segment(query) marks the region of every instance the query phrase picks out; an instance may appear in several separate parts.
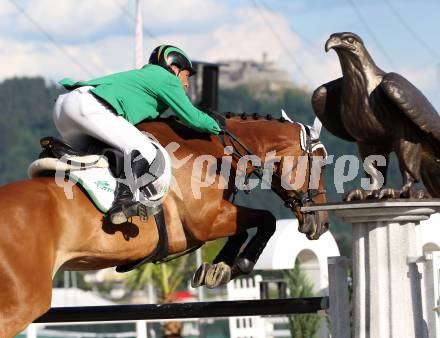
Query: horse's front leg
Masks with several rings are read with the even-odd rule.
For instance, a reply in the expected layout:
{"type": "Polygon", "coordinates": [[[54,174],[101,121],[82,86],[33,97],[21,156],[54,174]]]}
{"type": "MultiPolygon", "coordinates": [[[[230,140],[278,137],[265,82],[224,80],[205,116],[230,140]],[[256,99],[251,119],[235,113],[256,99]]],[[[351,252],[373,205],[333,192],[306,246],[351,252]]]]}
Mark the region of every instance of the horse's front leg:
{"type": "Polygon", "coordinates": [[[276,219],[269,211],[257,209],[253,209],[241,206],[236,206],[229,203],[234,212],[226,213],[231,216],[225,219],[224,214],[220,214],[223,218],[223,222],[214,224],[214,233],[219,233],[221,228],[230,228],[235,225],[237,235],[230,236],[228,241],[217,256],[212,265],[208,263],[204,263],[196,272],[193,279],[193,286],[199,286],[205,284],[210,288],[214,288],[227,283],[232,279],[243,274],[247,274],[251,272],[262,251],[273,234],[276,226],[276,219]],[[238,254],[247,237],[245,230],[253,227],[257,227],[257,232],[252,238],[239,255],[238,254]]]}
{"type": "Polygon", "coordinates": [[[248,237],[247,231],[243,231],[243,232],[230,236],[225,244],[211,264],[204,261],[201,266],[195,272],[191,281],[191,286],[195,288],[200,286],[205,285],[205,280],[209,270],[210,275],[216,274],[215,275],[216,280],[226,279],[231,278],[226,275],[230,274],[230,267],[232,267],[238,255],[240,250],[248,237]]]}

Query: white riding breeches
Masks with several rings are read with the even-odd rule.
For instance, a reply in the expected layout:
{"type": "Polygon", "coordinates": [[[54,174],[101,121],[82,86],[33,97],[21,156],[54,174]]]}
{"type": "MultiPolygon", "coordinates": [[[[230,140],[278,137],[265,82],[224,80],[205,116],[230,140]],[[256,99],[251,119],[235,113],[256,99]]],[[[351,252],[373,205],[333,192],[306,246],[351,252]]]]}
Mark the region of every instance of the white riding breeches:
{"type": "Polygon", "coordinates": [[[57,100],[54,108],[53,117],[55,125],[62,137],[73,146],[85,151],[86,147],[90,141],[90,137],[95,138],[121,151],[126,155],[130,154],[134,150],[138,150],[145,159],[151,164],[156,155],[156,149],[145,135],[134,126],[122,117],[117,115],[113,109],[88,91],[94,87],[88,86],[84,86],[76,89],[68,93],[60,95],[57,100]]]}

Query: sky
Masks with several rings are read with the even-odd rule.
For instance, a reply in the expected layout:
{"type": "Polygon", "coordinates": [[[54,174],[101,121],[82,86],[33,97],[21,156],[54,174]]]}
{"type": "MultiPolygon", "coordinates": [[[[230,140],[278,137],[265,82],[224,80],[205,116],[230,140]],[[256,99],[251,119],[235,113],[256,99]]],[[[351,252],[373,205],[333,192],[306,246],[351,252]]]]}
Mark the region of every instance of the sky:
{"type": "MultiPolygon", "coordinates": [[[[335,51],[324,52],[324,45],[330,34],[349,30],[360,36],[378,66],[386,71],[397,72],[406,77],[422,91],[440,112],[440,40],[438,36],[440,25],[440,0],[331,0],[176,0],[172,1],[154,0],[141,0],[143,23],[145,64],[153,48],[164,43],[178,46],[186,51],[193,60],[214,62],[232,60],[263,60],[263,54],[288,72],[295,84],[311,90],[342,75],[335,51]]],[[[0,80],[16,76],[42,76],[51,81],[57,81],[67,76],[77,80],[85,80],[111,73],[134,68],[134,32],[135,0],[0,0],[0,80]]]]}

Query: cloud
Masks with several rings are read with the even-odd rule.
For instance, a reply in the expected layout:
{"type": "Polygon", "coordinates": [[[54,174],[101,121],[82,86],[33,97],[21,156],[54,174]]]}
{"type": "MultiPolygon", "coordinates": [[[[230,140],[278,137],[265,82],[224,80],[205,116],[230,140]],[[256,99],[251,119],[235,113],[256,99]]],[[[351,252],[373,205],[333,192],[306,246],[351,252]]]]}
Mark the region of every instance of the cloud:
{"type": "Polygon", "coordinates": [[[255,9],[244,8],[236,10],[233,14],[234,22],[221,25],[214,29],[212,33],[212,44],[204,54],[205,58],[212,61],[224,59],[236,59],[261,60],[263,53],[266,53],[269,59],[275,61],[279,61],[285,56],[286,52],[276,36],[286,44],[288,49],[293,50],[299,45],[299,39],[291,30],[286,19],[279,15],[265,11],[263,15],[266,21],[257,13],[255,9]],[[276,35],[275,36],[265,21],[269,22],[276,35]]]}
{"type": "MultiPolygon", "coordinates": [[[[184,0],[172,4],[159,0],[143,0],[142,4],[144,25],[155,37],[144,36],[145,61],[148,61],[149,52],[160,43],[174,44],[184,49],[195,60],[216,62],[222,60],[238,59],[245,60],[262,60],[263,54],[289,72],[295,82],[312,90],[319,85],[341,76],[338,58],[332,53],[324,53],[323,46],[329,35],[324,29],[319,39],[304,41],[292,29],[284,13],[269,12],[262,7],[259,13],[254,7],[241,5],[229,1],[201,0],[184,0]]],[[[31,24],[27,18],[8,2],[0,2],[0,15],[4,20],[0,22],[2,35],[0,42],[0,79],[20,75],[39,75],[56,80],[66,76],[81,80],[132,68],[134,63],[133,37],[134,33],[134,1],[122,0],[65,0],[61,1],[43,0],[19,1],[20,6],[25,6],[26,12],[58,42],[64,52],[59,49],[31,24]],[[67,54],[76,59],[76,64],[67,54]]],[[[406,66],[402,73],[432,99],[434,104],[439,104],[437,70],[434,66],[417,69],[406,66]]]]}
{"type": "Polygon", "coordinates": [[[408,68],[402,69],[400,74],[403,76],[420,90],[436,108],[440,114],[440,100],[439,96],[440,88],[440,64],[434,63],[432,64],[426,65],[420,68],[408,68]]]}
{"type": "Polygon", "coordinates": [[[4,2],[0,2],[0,18],[3,17],[5,17],[14,13],[15,9],[15,8],[12,3],[7,1],[2,1],[4,2]]]}
{"type": "Polygon", "coordinates": [[[15,34],[23,39],[28,38],[37,39],[41,37],[41,30],[35,26],[37,25],[53,37],[61,39],[69,39],[73,41],[91,37],[101,32],[114,20],[121,14],[119,9],[113,1],[103,0],[84,1],[72,0],[55,1],[49,0],[29,0],[23,4],[17,3],[16,13],[20,13],[14,18],[9,17],[9,33],[15,34]]]}
{"type": "Polygon", "coordinates": [[[218,24],[219,22],[224,21],[228,14],[228,8],[223,5],[220,1],[208,0],[186,0],[170,3],[169,1],[157,0],[150,0],[141,2],[143,16],[143,20],[147,25],[157,35],[167,34],[178,31],[183,33],[190,32],[196,32],[202,29],[207,29],[218,24]]]}
{"type": "Polygon", "coordinates": [[[50,42],[19,42],[9,39],[4,39],[0,40],[0,64],[9,66],[0,68],[0,79],[16,76],[42,76],[56,81],[67,76],[77,80],[84,80],[110,73],[129,69],[132,65],[134,56],[132,55],[127,56],[127,50],[132,50],[132,41],[127,37],[112,37],[112,38],[100,40],[98,44],[94,43],[77,45],[64,46],[62,51],[50,42]],[[74,61],[69,58],[66,53],[71,57],[74,61]]]}
{"type": "MultiPolygon", "coordinates": [[[[199,27],[192,21],[188,25],[188,17],[194,17],[198,23],[210,22],[206,29],[191,33],[176,29],[172,32],[158,34],[155,39],[144,38],[145,60],[147,60],[149,51],[160,43],[174,44],[186,50],[193,59],[215,62],[234,59],[259,61],[266,54],[269,60],[279,64],[289,72],[295,81],[311,86],[319,84],[321,78],[334,78],[337,73],[337,62],[325,57],[324,53],[313,53],[302,44],[296,33],[292,31],[286,18],[279,14],[263,10],[259,13],[254,7],[229,8],[226,19],[219,20],[227,9],[213,1],[188,0],[168,11],[164,11],[168,5],[164,1],[154,0],[142,3],[144,12],[143,19],[148,27],[159,27],[165,25],[179,27],[180,23],[190,26],[199,27]],[[307,79],[300,73],[297,64],[301,68],[307,79]]],[[[130,68],[133,63],[133,48],[132,35],[126,34],[118,36],[111,35],[92,41],[82,37],[81,43],[64,43],[63,45],[70,54],[78,58],[78,62],[91,73],[100,75],[107,71],[117,71],[130,68]]],[[[12,50],[4,52],[9,56],[2,55],[5,62],[11,62],[14,66],[9,69],[8,75],[14,72],[37,74],[39,72],[49,77],[59,77],[63,71],[65,75],[75,74],[83,77],[88,75],[48,41],[40,42],[16,41],[12,50]],[[24,60],[26,55],[33,60],[32,65],[19,69],[16,60],[24,60]],[[21,52],[26,49],[26,53],[21,52]]],[[[62,21],[67,21],[68,14],[72,9],[70,23],[65,24],[63,29],[77,31],[73,27],[85,27],[90,17],[80,14],[90,12],[92,7],[86,4],[73,9],[72,4],[81,2],[68,0],[52,11],[57,14],[46,17],[44,22],[46,27],[56,27],[62,21]]],[[[31,13],[39,18],[50,7],[49,0],[35,0],[27,10],[36,9],[31,13]]],[[[104,5],[102,17],[89,30],[99,30],[111,19],[110,8],[104,5]]],[[[118,1],[110,1],[114,6],[118,7],[118,1]]],[[[126,4],[120,1],[121,6],[126,4]]]]}

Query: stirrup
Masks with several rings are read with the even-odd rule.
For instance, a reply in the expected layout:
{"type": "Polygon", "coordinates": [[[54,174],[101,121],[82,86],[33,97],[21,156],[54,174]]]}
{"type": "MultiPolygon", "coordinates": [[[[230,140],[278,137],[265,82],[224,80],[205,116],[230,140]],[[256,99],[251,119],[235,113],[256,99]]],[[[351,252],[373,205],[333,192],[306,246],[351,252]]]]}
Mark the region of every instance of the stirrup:
{"type": "Polygon", "coordinates": [[[129,218],[139,215],[139,202],[131,202],[129,205],[125,204],[121,204],[111,208],[109,211],[109,217],[112,224],[122,224],[128,222],[129,218]]]}
{"type": "Polygon", "coordinates": [[[122,205],[118,206],[115,210],[111,211],[109,215],[110,216],[110,220],[112,224],[122,224],[128,222],[130,217],[139,216],[141,221],[145,224],[148,220],[148,217],[157,214],[160,210],[159,206],[150,207],[140,202],[134,202],[128,206],[122,205]]]}

